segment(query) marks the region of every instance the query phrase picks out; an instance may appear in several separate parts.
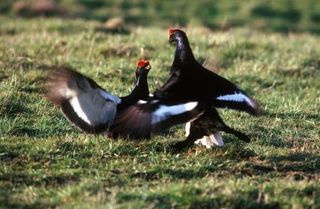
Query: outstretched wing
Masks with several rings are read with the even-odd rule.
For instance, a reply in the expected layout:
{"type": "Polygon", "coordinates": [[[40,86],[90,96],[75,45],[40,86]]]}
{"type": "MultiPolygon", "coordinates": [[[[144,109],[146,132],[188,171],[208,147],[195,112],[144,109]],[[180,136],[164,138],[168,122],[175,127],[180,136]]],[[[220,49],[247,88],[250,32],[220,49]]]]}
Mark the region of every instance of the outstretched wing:
{"type": "Polygon", "coordinates": [[[56,67],[51,70],[48,76],[46,88],[47,88],[47,98],[61,108],[66,118],[77,127],[82,130],[89,133],[99,133],[107,130],[114,120],[117,110],[117,104],[121,102],[120,98],[111,94],[103,89],[91,79],[83,75],[68,67],[56,67]]]}
{"type": "MultiPolygon", "coordinates": [[[[164,100],[173,100],[177,101],[182,99],[186,100],[195,101],[199,100],[206,101],[210,103],[215,107],[222,108],[227,108],[246,112],[253,115],[258,115],[262,112],[260,108],[256,101],[245,93],[234,84],[228,80],[206,69],[199,65],[200,70],[194,70],[194,72],[186,72],[189,74],[186,76],[181,76],[181,74],[173,73],[170,76],[167,82],[159,89],[154,92],[155,97],[164,100]]],[[[183,71],[185,74],[187,73],[183,71]]]]}
{"type": "Polygon", "coordinates": [[[135,139],[148,138],[150,137],[151,133],[158,133],[164,131],[169,128],[173,126],[178,124],[185,123],[197,117],[202,114],[205,108],[203,103],[196,102],[174,103],[165,102],[153,99],[149,99],[148,101],[141,100],[134,104],[123,109],[118,112],[113,125],[109,128],[114,137],[118,136],[131,138],[135,139]]]}

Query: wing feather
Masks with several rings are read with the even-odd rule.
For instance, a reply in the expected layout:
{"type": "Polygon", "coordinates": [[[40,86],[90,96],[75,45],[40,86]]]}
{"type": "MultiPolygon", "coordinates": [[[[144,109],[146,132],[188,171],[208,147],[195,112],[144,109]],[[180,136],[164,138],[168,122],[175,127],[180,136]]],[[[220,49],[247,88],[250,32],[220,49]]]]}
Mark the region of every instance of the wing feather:
{"type": "Polygon", "coordinates": [[[118,112],[113,125],[109,128],[113,135],[115,137],[119,136],[132,138],[137,139],[145,138],[149,138],[152,133],[157,133],[162,132],[171,127],[178,124],[185,123],[189,121],[194,119],[203,113],[205,106],[204,104],[196,102],[178,103],[169,103],[151,99],[146,102],[138,102],[118,112]]]}
{"type": "Polygon", "coordinates": [[[66,118],[77,127],[82,130],[89,133],[98,133],[107,130],[114,119],[117,111],[117,104],[121,101],[118,97],[111,94],[103,89],[91,79],[83,75],[68,67],[57,67],[52,69],[48,76],[47,85],[47,98],[61,108],[66,118]]]}

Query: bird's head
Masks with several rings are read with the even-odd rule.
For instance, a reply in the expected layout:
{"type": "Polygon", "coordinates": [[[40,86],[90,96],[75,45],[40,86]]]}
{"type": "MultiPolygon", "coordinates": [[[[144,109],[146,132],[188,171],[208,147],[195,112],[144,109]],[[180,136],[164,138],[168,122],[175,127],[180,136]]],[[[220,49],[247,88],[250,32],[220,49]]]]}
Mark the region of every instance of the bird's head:
{"type": "Polygon", "coordinates": [[[182,40],[186,39],[186,35],[185,32],[179,29],[174,28],[170,28],[168,31],[169,41],[170,44],[176,45],[179,41],[184,41],[182,40]]]}
{"type": "Polygon", "coordinates": [[[146,73],[148,73],[151,68],[151,66],[148,60],[147,60],[142,59],[138,61],[137,66],[136,73],[136,77],[140,76],[141,74],[145,72],[146,73]]]}

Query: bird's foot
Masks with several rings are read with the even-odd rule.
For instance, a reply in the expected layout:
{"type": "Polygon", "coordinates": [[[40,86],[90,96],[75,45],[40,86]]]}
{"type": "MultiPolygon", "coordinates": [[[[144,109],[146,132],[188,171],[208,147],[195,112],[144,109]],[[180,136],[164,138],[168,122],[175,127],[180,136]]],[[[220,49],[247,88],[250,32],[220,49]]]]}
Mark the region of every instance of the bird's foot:
{"type": "Polygon", "coordinates": [[[190,143],[187,141],[182,141],[175,143],[172,147],[171,149],[173,153],[179,153],[186,150],[187,149],[193,144],[191,143],[190,143]]]}

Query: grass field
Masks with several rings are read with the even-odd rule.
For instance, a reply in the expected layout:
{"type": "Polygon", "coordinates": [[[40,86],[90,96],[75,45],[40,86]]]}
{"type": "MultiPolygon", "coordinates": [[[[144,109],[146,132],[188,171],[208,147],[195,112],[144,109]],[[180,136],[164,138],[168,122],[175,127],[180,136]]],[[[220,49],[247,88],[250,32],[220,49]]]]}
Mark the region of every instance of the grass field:
{"type": "Polygon", "coordinates": [[[68,65],[91,77],[107,90],[121,96],[128,94],[133,86],[135,65],[139,58],[149,58],[153,68],[149,74],[149,84],[152,91],[158,87],[166,80],[175,50],[167,43],[167,29],[157,26],[129,27],[128,33],[107,33],[96,29],[101,24],[93,19],[62,19],[58,17],[23,19],[9,16],[0,16],[0,204],[0,208],[297,208],[320,208],[320,49],[320,37],[309,30],[302,30],[298,33],[284,33],[272,30],[266,31],[253,27],[238,27],[225,30],[212,30],[194,22],[185,28],[196,57],[208,67],[215,67],[218,73],[238,84],[258,100],[266,111],[264,116],[255,118],[243,113],[226,110],[220,111],[227,124],[248,134],[253,141],[246,145],[230,135],[224,135],[226,147],[209,149],[196,146],[178,155],[169,152],[170,145],[184,138],[183,126],[175,127],[166,136],[154,136],[151,140],[140,142],[131,142],[123,140],[112,140],[102,136],[87,135],[74,128],[53,105],[44,99],[42,86],[48,65],[68,65]]]}

